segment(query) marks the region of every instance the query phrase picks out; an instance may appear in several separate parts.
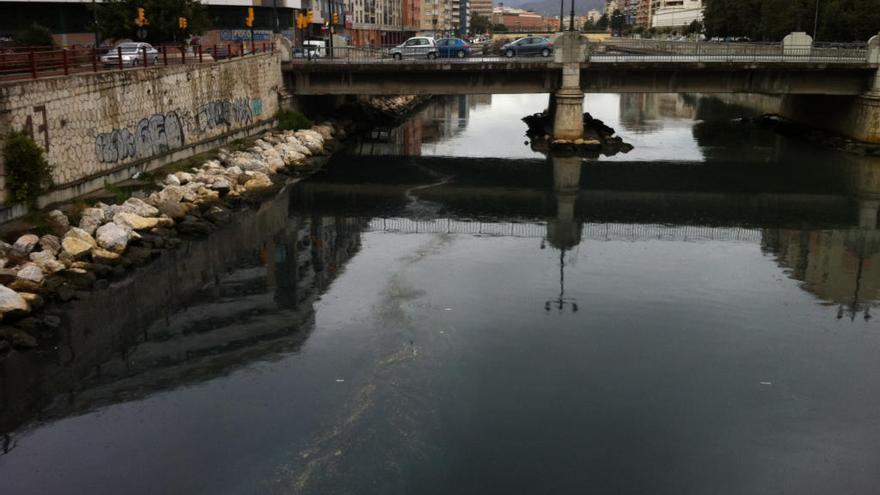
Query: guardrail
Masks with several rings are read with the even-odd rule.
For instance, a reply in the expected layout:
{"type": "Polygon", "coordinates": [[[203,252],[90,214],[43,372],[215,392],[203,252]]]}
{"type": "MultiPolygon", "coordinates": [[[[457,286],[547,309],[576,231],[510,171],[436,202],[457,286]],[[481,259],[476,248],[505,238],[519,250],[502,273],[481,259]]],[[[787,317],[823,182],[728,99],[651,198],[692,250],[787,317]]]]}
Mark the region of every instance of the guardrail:
{"type": "MultiPolygon", "coordinates": [[[[868,64],[868,51],[865,44],[837,43],[816,43],[812,46],[785,46],[780,43],[667,41],[612,38],[606,40],[589,42],[590,62],[689,62],[730,63],[734,62],[868,64]]],[[[510,58],[491,50],[491,45],[482,45],[478,51],[473,49],[462,57],[454,50],[446,53],[442,51],[402,52],[395,46],[373,48],[353,47],[322,48],[305,53],[294,51],[294,63],[373,64],[386,64],[414,62],[422,64],[436,63],[441,64],[495,62],[510,60],[521,62],[545,63],[554,61],[552,56],[526,56],[519,54],[510,58]]]]}
{"type": "Polygon", "coordinates": [[[868,51],[865,44],[825,43],[816,43],[811,46],[785,46],[781,43],[732,42],[726,43],[617,39],[613,38],[590,43],[591,61],[609,61],[614,62],[637,61],[660,61],[743,62],[802,62],[845,63],[866,64],[868,59],[868,51]]]}
{"type": "Polygon", "coordinates": [[[383,63],[389,64],[413,62],[446,64],[453,63],[476,63],[485,61],[514,60],[518,61],[545,62],[552,61],[552,56],[542,57],[539,53],[532,56],[525,56],[521,55],[509,58],[493,53],[486,53],[489,48],[485,45],[472,45],[466,50],[454,48],[448,51],[436,49],[420,51],[413,50],[407,51],[398,51],[397,45],[381,47],[354,47],[350,46],[329,48],[321,48],[303,53],[301,48],[294,49],[293,62],[298,63],[323,63],[346,64],[383,63]]]}
{"type": "Polygon", "coordinates": [[[245,56],[274,51],[274,44],[268,43],[251,47],[243,43],[222,45],[185,47],[174,45],[160,46],[151,51],[145,48],[135,55],[131,52],[123,52],[121,48],[112,49],[78,48],[47,49],[29,48],[8,48],[0,49],[0,81],[8,80],[34,79],[79,73],[152,68],[158,66],[210,63],[220,60],[245,56]]]}

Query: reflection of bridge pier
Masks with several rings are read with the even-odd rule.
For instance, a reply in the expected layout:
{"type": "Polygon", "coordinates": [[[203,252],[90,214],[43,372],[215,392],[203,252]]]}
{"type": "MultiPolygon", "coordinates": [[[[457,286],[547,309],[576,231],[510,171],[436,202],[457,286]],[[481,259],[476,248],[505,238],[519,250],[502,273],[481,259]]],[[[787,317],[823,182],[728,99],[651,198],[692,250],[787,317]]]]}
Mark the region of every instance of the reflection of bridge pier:
{"type": "Polygon", "coordinates": [[[566,251],[580,244],[583,230],[581,222],[576,219],[576,204],[580,187],[582,159],[578,157],[562,157],[556,156],[550,158],[553,165],[554,193],[557,203],[556,216],[547,221],[547,239],[552,246],[560,251],[559,268],[559,275],[560,291],[558,297],[545,301],[545,310],[549,311],[554,306],[561,311],[567,304],[571,305],[572,311],[577,312],[578,306],[574,299],[565,296],[564,276],[565,260],[566,251]]]}
{"type": "Polygon", "coordinates": [[[563,250],[567,250],[579,244],[581,239],[582,225],[575,217],[575,207],[580,186],[582,159],[578,157],[552,157],[554,184],[554,192],[557,202],[556,217],[548,221],[547,229],[548,239],[553,247],[563,250]]]}
{"type": "Polygon", "coordinates": [[[878,210],[880,210],[880,200],[863,200],[859,202],[859,228],[866,230],[877,230],[878,226],[878,210]]]}

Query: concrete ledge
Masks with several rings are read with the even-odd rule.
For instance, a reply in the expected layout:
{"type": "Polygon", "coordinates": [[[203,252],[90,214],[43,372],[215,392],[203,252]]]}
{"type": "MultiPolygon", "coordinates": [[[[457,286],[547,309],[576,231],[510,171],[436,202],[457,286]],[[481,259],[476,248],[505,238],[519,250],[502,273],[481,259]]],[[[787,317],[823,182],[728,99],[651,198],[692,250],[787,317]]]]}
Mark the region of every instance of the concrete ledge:
{"type": "MultiPolygon", "coordinates": [[[[237,140],[250,137],[272,128],[276,122],[274,118],[222,134],[213,138],[190,144],[178,149],[146,159],[125,164],[108,171],[81,179],[71,183],[57,186],[37,199],[37,207],[42,209],[57,203],[67,202],[81,196],[101,190],[106,183],[114,184],[131,178],[134,174],[152,171],[165,166],[220,147],[237,140]]],[[[26,215],[30,210],[26,205],[16,204],[0,208],[0,223],[7,222],[26,215]]]]}

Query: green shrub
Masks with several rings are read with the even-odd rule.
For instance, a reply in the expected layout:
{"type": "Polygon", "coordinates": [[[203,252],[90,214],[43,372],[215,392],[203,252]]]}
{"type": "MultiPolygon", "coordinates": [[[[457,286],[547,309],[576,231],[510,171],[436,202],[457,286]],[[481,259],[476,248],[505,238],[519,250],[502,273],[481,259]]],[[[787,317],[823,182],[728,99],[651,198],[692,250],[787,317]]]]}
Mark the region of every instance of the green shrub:
{"type": "Polygon", "coordinates": [[[47,27],[34,23],[28,27],[16,33],[14,39],[16,44],[22,46],[46,46],[50,47],[54,46],[54,40],[51,32],[47,27]]]}
{"type": "Polygon", "coordinates": [[[109,182],[105,181],[104,186],[105,191],[109,193],[114,195],[116,202],[121,204],[131,197],[131,192],[109,182]]]}
{"type": "Polygon", "coordinates": [[[20,132],[10,134],[2,151],[6,172],[6,186],[13,202],[32,204],[40,194],[52,185],[51,168],[44,156],[43,151],[27,134],[20,132]]]}
{"type": "Polygon", "coordinates": [[[312,121],[299,112],[280,110],[276,116],[278,129],[283,130],[297,130],[310,128],[313,124],[312,121]]]}

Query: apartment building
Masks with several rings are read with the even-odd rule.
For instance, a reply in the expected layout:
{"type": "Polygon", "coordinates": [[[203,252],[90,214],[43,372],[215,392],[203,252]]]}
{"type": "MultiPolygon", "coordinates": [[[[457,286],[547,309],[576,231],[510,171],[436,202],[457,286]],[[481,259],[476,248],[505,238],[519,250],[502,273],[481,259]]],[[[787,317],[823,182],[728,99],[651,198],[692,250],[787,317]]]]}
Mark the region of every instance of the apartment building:
{"type": "Polygon", "coordinates": [[[463,38],[467,36],[470,23],[470,15],[469,0],[451,0],[452,6],[452,19],[453,31],[456,36],[463,38]]]}
{"type": "Polygon", "coordinates": [[[703,0],[653,0],[651,10],[651,27],[658,28],[674,28],[686,26],[690,24],[694,21],[702,21],[703,17],[704,5],[703,0]]]}
{"type": "Polygon", "coordinates": [[[351,0],[352,21],[350,30],[351,44],[355,46],[370,46],[374,47],[398,44],[407,38],[412,33],[406,31],[403,21],[403,2],[399,0],[351,0]]]}
{"type": "Polygon", "coordinates": [[[653,0],[639,0],[637,7],[636,14],[635,25],[645,28],[651,27],[652,10],[653,0]]]}
{"type": "Polygon", "coordinates": [[[470,0],[469,3],[470,9],[472,14],[477,14],[488,19],[492,18],[493,0],[470,0]]]}
{"type": "Polygon", "coordinates": [[[451,0],[422,0],[421,11],[421,34],[438,37],[453,33],[453,5],[451,0]]]}

